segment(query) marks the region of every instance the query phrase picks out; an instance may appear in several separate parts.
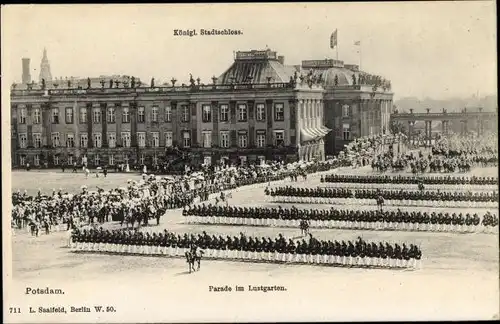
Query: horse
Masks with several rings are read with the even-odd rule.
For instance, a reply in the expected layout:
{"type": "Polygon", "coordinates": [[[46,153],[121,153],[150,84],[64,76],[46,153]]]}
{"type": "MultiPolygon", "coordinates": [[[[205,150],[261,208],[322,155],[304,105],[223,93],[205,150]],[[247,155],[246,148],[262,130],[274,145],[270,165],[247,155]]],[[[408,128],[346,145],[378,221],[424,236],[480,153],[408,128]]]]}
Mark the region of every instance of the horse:
{"type": "Polygon", "coordinates": [[[39,228],[38,224],[37,224],[33,222],[30,223],[30,227],[31,235],[33,236],[37,236],[38,238],[39,228]]]}
{"type": "Polygon", "coordinates": [[[189,273],[191,273],[191,271],[199,271],[200,267],[201,259],[204,253],[203,250],[194,251],[190,250],[185,252],[186,261],[188,264],[189,269],[189,273]],[[197,262],[197,269],[195,269],[195,262],[197,262]]]}
{"type": "Polygon", "coordinates": [[[305,236],[309,234],[309,222],[306,220],[301,220],[300,223],[299,227],[301,231],[301,235],[304,236],[305,236]]]}

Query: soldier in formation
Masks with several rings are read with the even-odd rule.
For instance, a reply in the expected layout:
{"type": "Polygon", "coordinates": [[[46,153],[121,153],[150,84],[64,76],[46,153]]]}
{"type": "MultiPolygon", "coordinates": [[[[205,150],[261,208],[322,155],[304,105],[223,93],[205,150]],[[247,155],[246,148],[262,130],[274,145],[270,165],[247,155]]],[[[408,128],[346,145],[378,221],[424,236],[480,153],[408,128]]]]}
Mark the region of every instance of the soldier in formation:
{"type": "Polygon", "coordinates": [[[396,175],[392,176],[388,175],[375,175],[375,176],[335,174],[323,176],[320,179],[322,183],[354,183],[377,184],[416,184],[420,183],[431,185],[436,185],[440,184],[445,185],[498,185],[498,177],[478,177],[474,176],[470,177],[446,176],[431,176],[425,177],[396,175]]]}
{"type": "Polygon", "coordinates": [[[382,211],[376,210],[342,210],[333,207],[329,209],[299,209],[294,206],[290,208],[284,208],[280,206],[276,208],[260,207],[217,206],[201,204],[184,208],[183,213],[189,223],[248,225],[299,227],[302,219],[310,222],[311,227],[320,228],[336,228],[384,230],[389,229],[396,230],[419,231],[473,232],[498,232],[498,217],[488,211],[482,218],[476,213],[458,213],[417,211],[387,210],[382,211]]]}
{"type": "Polygon", "coordinates": [[[406,201],[435,201],[446,202],[450,201],[454,202],[481,203],[498,203],[499,198],[498,191],[468,192],[436,191],[404,190],[396,190],[364,189],[358,190],[339,188],[301,188],[285,186],[265,190],[265,194],[281,201],[286,202],[313,203],[334,203],[338,198],[351,199],[360,199],[375,200],[381,195],[385,200],[406,201]]]}
{"type": "Polygon", "coordinates": [[[287,239],[280,234],[276,238],[264,237],[251,237],[241,233],[237,236],[222,236],[210,235],[205,232],[198,234],[175,234],[165,230],[159,233],[144,233],[136,229],[127,231],[96,229],[81,229],[76,228],[71,235],[70,247],[76,251],[89,251],[154,255],[159,255],[171,257],[183,257],[185,252],[195,245],[204,251],[204,257],[215,259],[223,259],[297,263],[350,266],[365,266],[405,268],[420,268],[422,253],[419,247],[413,244],[391,244],[387,242],[368,242],[359,237],[356,241],[330,241],[319,240],[310,235],[307,241],[303,239],[297,242],[287,239]]]}

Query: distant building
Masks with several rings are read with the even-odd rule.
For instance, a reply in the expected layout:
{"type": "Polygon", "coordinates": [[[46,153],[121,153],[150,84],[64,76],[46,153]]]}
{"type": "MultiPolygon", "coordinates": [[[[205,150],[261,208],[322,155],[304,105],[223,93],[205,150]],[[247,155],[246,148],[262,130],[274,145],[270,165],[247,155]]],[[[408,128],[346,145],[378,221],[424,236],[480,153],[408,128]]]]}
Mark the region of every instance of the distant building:
{"type": "Polygon", "coordinates": [[[90,165],[112,165],[121,163],[153,165],[175,157],[175,147],[193,154],[192,163],[215,163],[225,159],[235,164],[268,160],[290,161],[320,159],[341,150],[345,144],[357,137],[386,131],[386,113],[392,105],[392,97],[387,82],[377,88],[368,82],[381,84],[381,80],[366,77],[361,85],[351,78],[366,74],[358,71],[356,66],[344,66],[342,61],[303,61],[301,65],[286,66],[284,57],[271,50],[257,51],[237,51],[233,64],[218,77],[213,77],[210,84],[203,84],[192,76],[189,85],[178,85],[174,78],[169,85],[144,84],[137,78],[122,76],[87,78],[56,79],[46,83],[46,89],[34,83],[13,86],[11,93],[13,165],[23,165],[29,162],[35,165],[46,162],[50,165],[79,162],[85,157],[90,165]]]}

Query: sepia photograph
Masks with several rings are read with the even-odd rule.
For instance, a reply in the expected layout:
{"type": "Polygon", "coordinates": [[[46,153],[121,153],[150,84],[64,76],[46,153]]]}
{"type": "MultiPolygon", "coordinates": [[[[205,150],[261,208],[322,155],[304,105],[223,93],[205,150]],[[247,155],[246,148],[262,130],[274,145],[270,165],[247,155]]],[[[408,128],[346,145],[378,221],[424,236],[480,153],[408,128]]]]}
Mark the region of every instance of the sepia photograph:
{"type": "Polygon", "coordinates": [[[8,5],[1,7],[3,315],[5,323],[77,323],[391,321],[496,320],[500,319],[497,54],[496,2],[492,1],[400,2],[273,3],[8,5]]]}

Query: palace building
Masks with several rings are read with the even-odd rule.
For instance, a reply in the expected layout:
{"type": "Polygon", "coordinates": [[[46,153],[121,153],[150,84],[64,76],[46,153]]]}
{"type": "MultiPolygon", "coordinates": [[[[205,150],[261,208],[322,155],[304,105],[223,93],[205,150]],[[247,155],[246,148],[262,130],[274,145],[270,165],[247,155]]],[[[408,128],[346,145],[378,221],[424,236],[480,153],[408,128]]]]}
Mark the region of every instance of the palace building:
{"type": "MultiPolygon", "coordinates": [[[[392,105],[392,95],[386,82],[377,90],[371,83],[381,82],[357,70],[357,66],[349,66],[335,60],[303,61],[301,65],[285,66],[284,57],[271,50],[257,51],[236,52],[233,64],[218,77],[213,77],[210,84],[202,84],[200,79],[194,80],[191,75],[189,85],[178,85],[173,78],[169,84],[155,85],[153,80],[146,86],[138,78],[127,76],[116,76],[81,79],[43,79],[35,84],[29,76],[29,60],[23,59],[23,83],[12,85],[11,96],[12,162],[13,166],[49,164],[54,165],[80,163],[84,158],[90,166],[113,165],[121,163],[153,165],[174,158],[177,150],[189,151],[193,163],[215,163],[222,160],[228,160],[235,164],[247,162],[256,163],[262,160],[279,160],[288,161],[322,159],[341,150],[345,144],[356,137],[388,131],[388,118],[392,105]]],[[[45,50],[42,65],[46,75],[51,75],[45,50]]]]}

